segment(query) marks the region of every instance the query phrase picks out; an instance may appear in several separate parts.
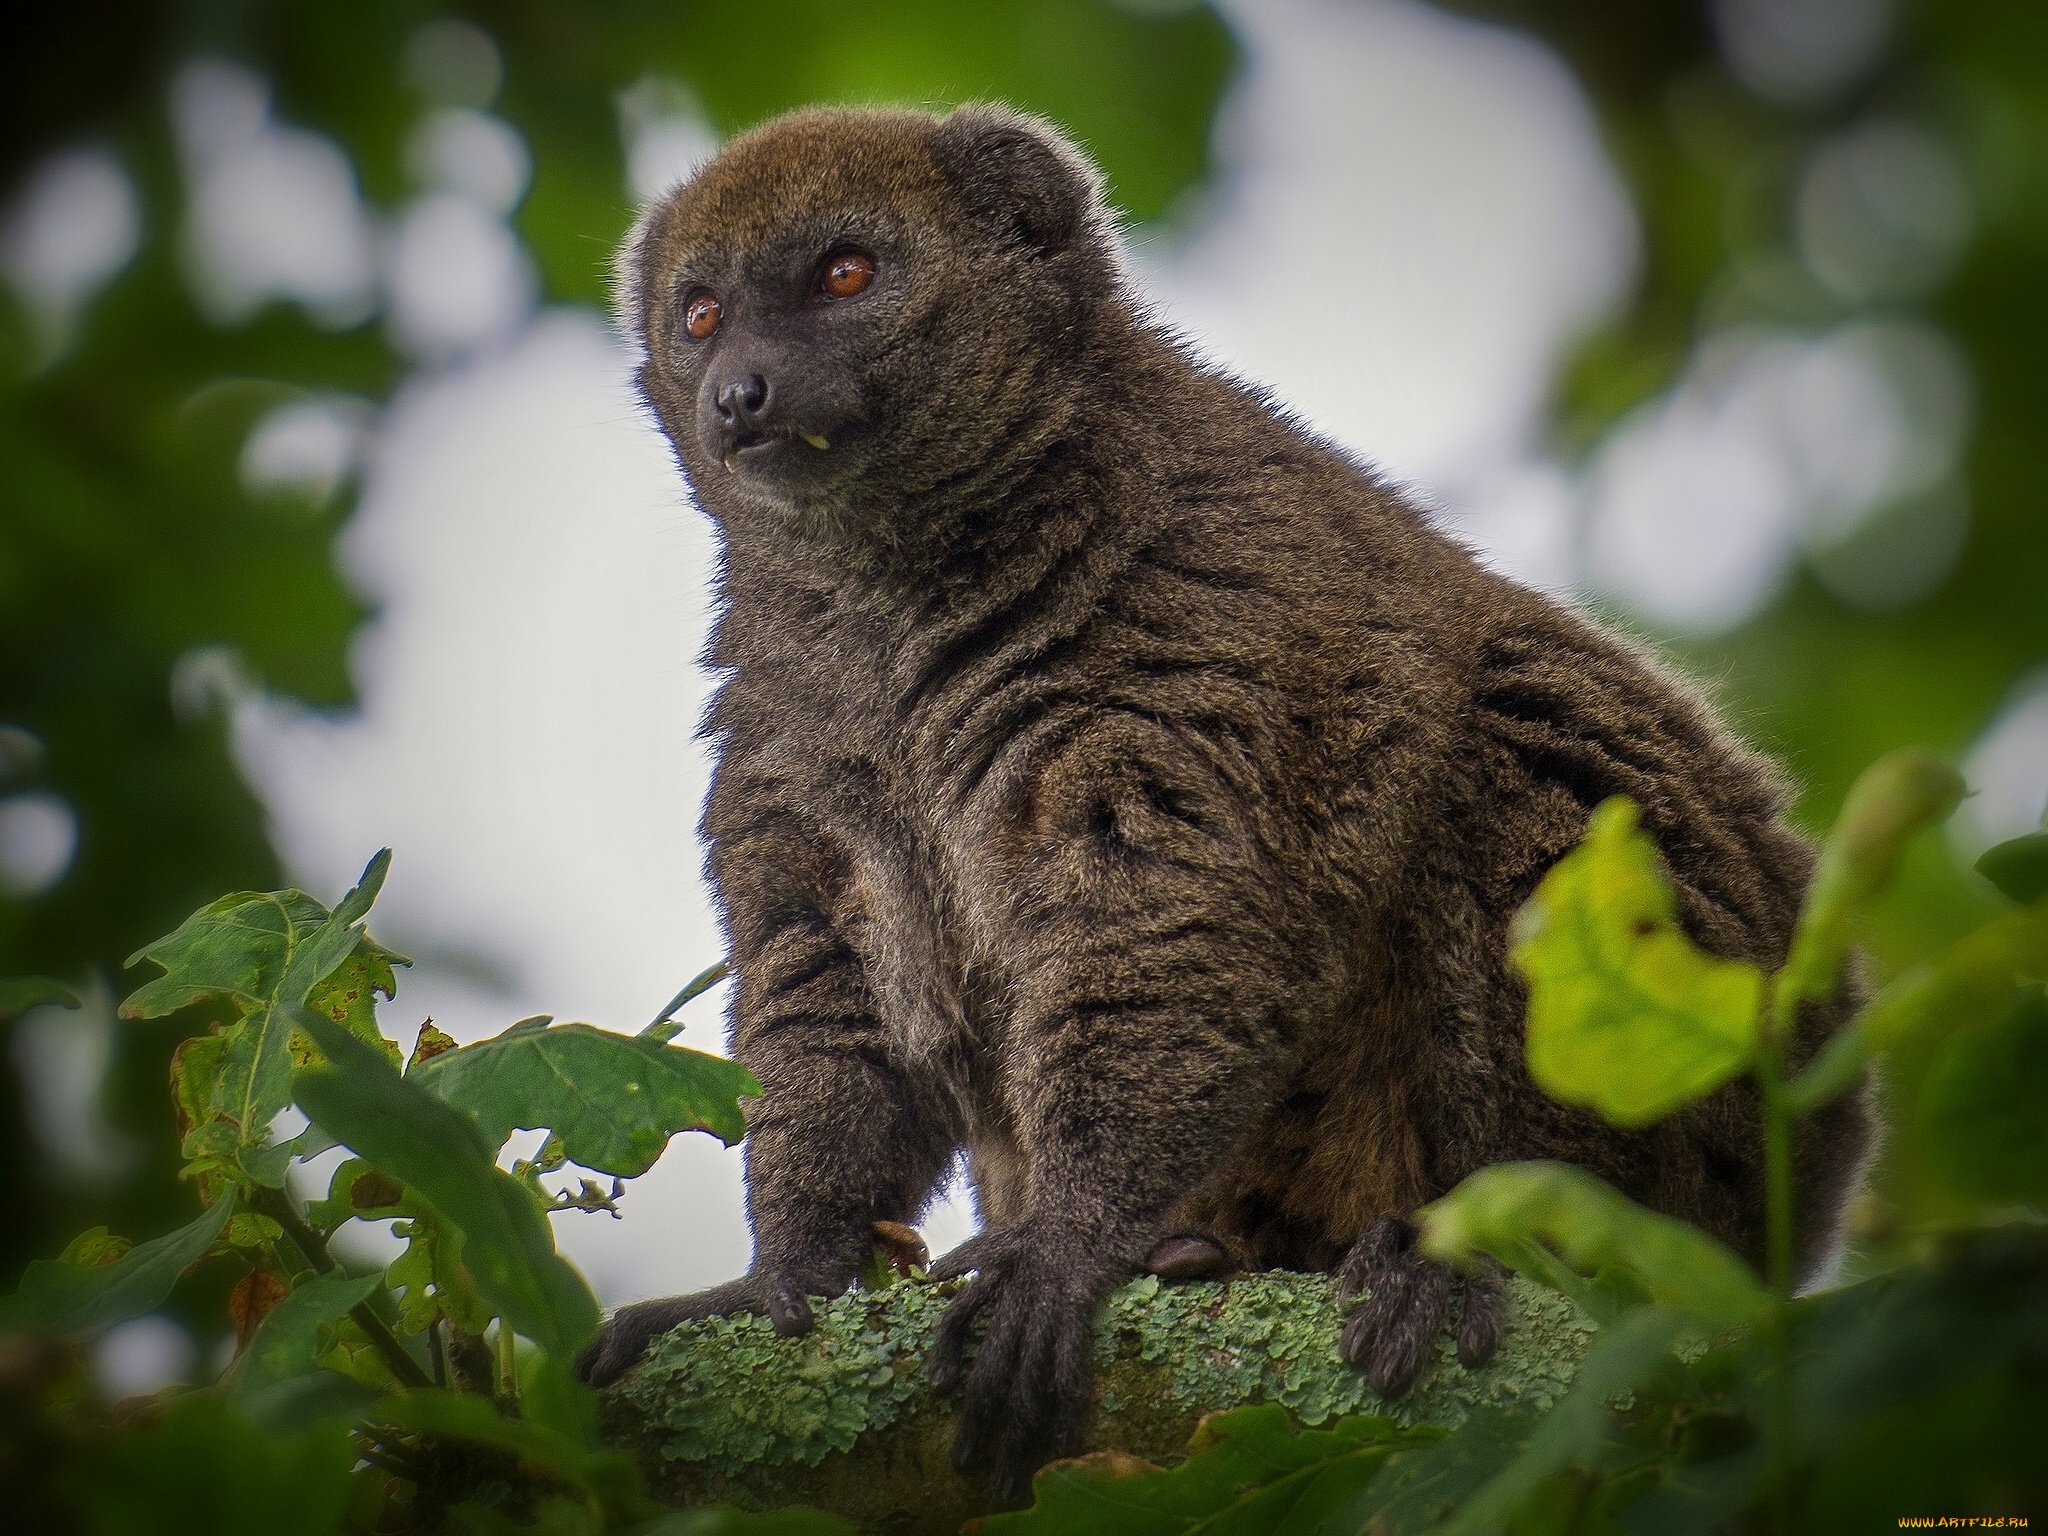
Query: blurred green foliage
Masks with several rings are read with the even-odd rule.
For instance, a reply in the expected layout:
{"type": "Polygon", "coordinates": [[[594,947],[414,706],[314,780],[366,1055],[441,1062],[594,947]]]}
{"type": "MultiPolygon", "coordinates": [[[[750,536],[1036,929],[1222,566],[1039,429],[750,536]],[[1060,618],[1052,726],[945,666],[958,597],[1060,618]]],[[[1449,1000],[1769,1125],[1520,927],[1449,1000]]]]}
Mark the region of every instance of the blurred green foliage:
{"type": "MultiPolygon", "coordinates": [[[[612,253],[635,212],[621,136],[621,93],[648,80],[724,133],[805,102],[883,100],[934,105],[998,96],[1061,120],[1101,159],[1119,203],[1143,218],[1163,214],[1204,172],[1210,125],[1237,56],[1223,23],[1204,5],[1121,7],[1099,0],[956,6],[939,0],[853,10],[812,0],[769,0],[749,6],[621,0],[599,6],[508,0],[456,8],[415,0],[363,4],[118,1],[37,9],[11,36],[0,70],[0,204],[51,155],[80,143],[111,148],[134,183],[143,214],[140,246],[53,359],[36,316],[0,289],[0,724],[27,730],[42,748],[29,759],[0,752],[0,794],[51,790],[75,812],[80,836],[71,868],[51,890],[21,899],[0,892],[0,974],[117,979],[125,955],[219,891],[280,885],[260,806],[234,768],[217,695],[171,685],[178,662],[221,646],[228,689],[255,683],[324,708],[352,702],[346,645],[367,610],[334,569],[330,546],[353,506],[348,484],[327,499],[249,494],[236,469],[249,429],[273,406],[317,397],[384,402],[409,366],[375,318],[330,330],[295,305],[273,301],[244,325],[216,325],[193,303],[177,245],[188,207],[166,102],[178,66],[203,55],[244,63],[270,82],[276,119],[336,141],[373,209],[391,209],[410,193],[405,140],[431,105],[408,73],[406,47],[436,18],[466,17],[494,42],[504,85],[489,104],[525,136],[535,175],[514,224],[540,263],[548,300],[600,303],[612,253]]],[[[166,1076],[175,1044],[222,1014],[202,1004],[170,1018],[122,1025],[105,1108],[135,1160],[126,1176],[90,1190],[25,1179],[0,1237],[0,1276],[57,1247],[83,1216],[126,1230],[154,1231],[178,1202],[166,1076]]],[[[36,1166],[15,1053],[0,1047],[0,1157],[13,1169],[36,1166]]]]}
{"type": "Polygon", "coordinates": [[[179,1152],[206,1208],[177,1231],[137,1243],[95,1227],[29,1268],[0,1313],[0,1468],[62,1527],[89,1513],[94,1530],[123,1533],[246,1530],[425,1532],[461,1526],[460,1505],[492,1527],[555,1500],[539,1528],[569,1536],[640,1526],[659,1514],[629,1457],[602,1445],[597,1400],[568,1367],[598,1329],[599,1305],[583,1279],[556,1251],[550,1216],[565,1209],[613,1210],[620,1191],[551,1189],[537,1174],[562,1170],[570,1147],[590,1171],[633,1177],[649,1168],[674,1134],[701,1129],[737,1141],[744,1127],[738,1099],[761,1087],[738,1063],[666,1042],[532,1017],[466,1049],[426,1025],[408,1065],[374,1013],[393,990],[392,953],[369,936],[365,923],[391,862],[386,849],[332,911],[299,890],[223,895],[142,951],[163,973],[125,999],[123,1017],[146,1018],[212,1000],[230,1017],[179,1049],[171,1085],[185,1133],[179,1152]],[[77,1346],[162,1305],[187,1272],[225,1269],[240,1276],[227,1306],[237,1345],[233,1366],[209,1389],[174,1385],[111,1416],[95,1402],[77,1346]],[[396,1215],[411,1245],[381,1272],[349,1276],[327,1245],[343,1224],[396,1215]],[[291,1188],[287,1165],[341,1145],[358,1154],[334,1169],[328,1199],[307,1203],[291,1188]],[[506,1137],[522,1125],[550,1132],[535,1159],[497,1167],[506,1137]],[[297,1137],[273,1140],[275,1116],[294,1101],[311,1119],[297,1137]],[[564,1093],[563,1062],[576,1070],[576,1092],[564,1093]],[[24,1463],[25,1442],[47,1452],[24,1463]]]}
{"type": "MultiPolygon", "coordinates": [[[[1803,791],[1798,815],[1815,832],[1830,824],[1860,767],[1896,747],[1918,743],[1955,758],[1986,725],[2017,679],[2048,658],[2048,467],[2042,449],[2048,385],[2037,361],[2048,315],[2048,8],[1999,0],[1902,0],[1891,39],[1873,69],[1803,106],[1774,105],[1742,87],[1720,56],[1709,3],[1642,7],[1615,0],[1447,0],[1448,8],[1527,29],[1556,46],[1587,89],[1609,151],[1634,199],[1646,246],[1640,283],[1624,311],[1581,343],[1560,372],[1552,417],[1556,444],[1568,458],[1584,458],[1629,410],[1669,387],[1704,334],[1745,322],[1814,334],[1857,313],[1814,283],[1773,283],[1769,274],[1798,266],[1797,176],[1813,149],[1850,124],[1892,114],[1930,127],[1959,157],[1974,210],[1972,234],[1957,269],[1918,305],[1960,348],[1975,379],[1975,420],[1965,459],[1971,530],[1957,571],[1932,595],[1899,613],[1869,613],[1841,604],[1804,572],[1770,610],[1731,634],[1677,648],[1753,742],[1783,760],[1803,791]]],[[[1858,930],[1885,976],[1923,959],[1997,910],[1992,891],[1932,838],[1912,850],[1901,878],[1858,930]]],[[[1886,1082],[1893,1128],[1880,1183],[1894,1213],[1878,1219],[1880,1230],[1959,1215],[1953,1195],[1929,1177],[1917,1150],[1917,1094],[1930,1066],[1923,1041],[1896,1057],[1886,1082]]]]}

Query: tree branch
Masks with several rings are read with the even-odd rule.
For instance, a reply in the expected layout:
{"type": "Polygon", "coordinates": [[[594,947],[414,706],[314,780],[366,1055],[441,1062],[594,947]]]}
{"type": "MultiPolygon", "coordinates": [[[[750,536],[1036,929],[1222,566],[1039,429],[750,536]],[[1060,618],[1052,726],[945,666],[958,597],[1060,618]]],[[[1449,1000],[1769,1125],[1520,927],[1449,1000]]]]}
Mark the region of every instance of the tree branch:
{"type": "MultiPolygon", "coordinates": [[[[953,1533],[978,1510],[972,1489],[949,1463],[952,1404],[931,1397],[923,1370],[928,1337],[955,1286],[907,1282],[814,1305],[818,1325],[802,1338],[779,1339],[765,1319],[739,1317],[689,1325],[656,1342],[647,1361],[605,1394],[605,1439],[635,1455],[655,1496],[675,1505],[716,1502],[771,1508],[805,1502],[846,1515],[867,1530],[953,1533]]],[[[1519,1277],[1511,1282],[1505,1333],[1494,1363],[1472,1372],[1458,1364],[1448,1329],[1412,1393],[1396,1403],[1377,1398],[1335,1347],[1343,1316],[1331,1276],[1275,1272],[1243,1276],[1227,1284],[1135,1282],[1111,1298],[1097,1331],[1096,1412],[1087,1444],[1171,1464],[1205,1413],[1278,1401],[1310,1425],[1359,1412],[1454,1426],[1478,1405],[1536,1414],[1568,1388],[1594,1328],[1563,1296],[1519,1277]]]]}

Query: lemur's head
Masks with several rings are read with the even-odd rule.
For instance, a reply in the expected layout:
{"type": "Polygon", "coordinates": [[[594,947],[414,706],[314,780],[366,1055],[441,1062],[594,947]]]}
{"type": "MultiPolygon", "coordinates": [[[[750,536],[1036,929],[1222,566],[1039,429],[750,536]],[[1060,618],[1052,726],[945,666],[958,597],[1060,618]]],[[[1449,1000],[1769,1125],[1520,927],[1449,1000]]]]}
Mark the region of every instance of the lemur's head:
{"type": "Polygon", "coordinates": [[[813,109],[782,116],[738,137],[643,219],[622,257],[621,309],[646,348],[641,380],[703,505],[723,521],[789,528],[820,537],[857,532],[914,538],[915,529],[878,527],[1040,445],[1090,390],[1085,358],[1099,318],[1119,288],[1116,240],[1095,167],[1048,124],[1003,107],[972,104],[943,117],[903,110],[813,109]]]}

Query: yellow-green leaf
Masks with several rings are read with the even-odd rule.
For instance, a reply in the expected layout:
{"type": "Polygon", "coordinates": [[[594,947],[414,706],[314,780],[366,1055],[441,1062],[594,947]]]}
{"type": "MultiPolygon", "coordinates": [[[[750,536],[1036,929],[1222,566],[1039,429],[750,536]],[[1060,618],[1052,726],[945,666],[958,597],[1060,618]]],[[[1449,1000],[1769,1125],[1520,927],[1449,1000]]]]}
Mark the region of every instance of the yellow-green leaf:
{"type": "Polygon", "coordinates": [[[1511,957],[1529,980],[1527,1059],[1533,1079],[1560,1101],[1592,1107],[1616,1125],[1633,1127],[1653,1122],[1714,1089],[1749,1065],[1758,1035],[1762,974],[1750,964],[1708,956],[1677,928],[1675,898],[1631,802],[1615,797],[1594,810],[1583,843],[1552,869],[1514,921],[1511,957]]]}

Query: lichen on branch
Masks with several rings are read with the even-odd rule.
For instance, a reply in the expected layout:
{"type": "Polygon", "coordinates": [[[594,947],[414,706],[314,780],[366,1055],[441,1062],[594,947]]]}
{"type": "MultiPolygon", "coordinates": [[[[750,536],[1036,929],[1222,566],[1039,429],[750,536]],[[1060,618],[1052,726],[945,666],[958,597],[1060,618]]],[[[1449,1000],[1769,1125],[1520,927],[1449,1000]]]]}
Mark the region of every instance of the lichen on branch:
{"type": "MultiPolygon", "coordinates": [[[[656,1495],[676,1505],[717,1500],[760,1509],[802,1502],[836,1511],[866,1528],[950,1533],[979,1508],[947,1457],[952,1411],[925,1383],[924,1351],[955,1286],[909,1281],[815,1305],[816,1327],[802,1338],[779,1339],[765,1319],[739,1316],[686,1325],[657,1341],[647,1360],[606,1394],[607,1439],[636,1454],[656,1495]]],[[[1344,1313],[1330,1276],[1277,1272],[1170,1285],[1148,1276],[1121,1288],[1105,1307],[1096,1335],[1096,1411],[1087,1445],[1171,1464],[1204,1414],[1257,1403],[1280,1403],[1308,1426],[1360,1412],[1453,1428],[1480,1405],[1531,1415],[1548,1409],[1569,1387],[1595,1326],[1564,1297],[1517,1276],[1511,1283],[1503,1343],[1493,1363],[1473,1371],[1457,1361],[1447,1329],[1415,1389],[1396,1403],[1379,1398],[1336,1348],[1344,1313]]]]}

